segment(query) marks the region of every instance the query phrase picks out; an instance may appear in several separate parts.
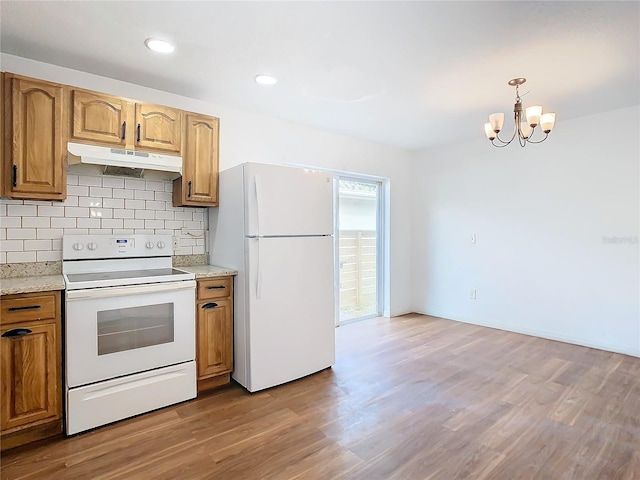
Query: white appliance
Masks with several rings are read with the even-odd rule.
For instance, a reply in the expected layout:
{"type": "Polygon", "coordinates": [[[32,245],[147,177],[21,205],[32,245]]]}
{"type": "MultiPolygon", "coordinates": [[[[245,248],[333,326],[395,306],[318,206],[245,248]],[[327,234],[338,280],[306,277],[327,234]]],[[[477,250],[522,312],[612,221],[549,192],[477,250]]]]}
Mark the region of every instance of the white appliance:
{"type": "Polygon", "coordinates": [[[109,175],[121,175],[135,177],[149,177],[148,173],[153,172],[155,177],[166,180],[178,178],[182,173],[182,157],[164,154],[142,151],[83,144],[68,142],[67,147],[68,152],[67,157],[70,172],[85,173],[99,173],[109,175]]]}
{"type": "Polygon", "coordinates": [[[172,241],[169,235],[68,235],[63,237],[63,274],[66,286],[65,353],[66,433],[70,435],[125,418],[196,397],[195,336],[195,285],[194,274],[172,268],[172,241]]]}
{"type": "Polygon", "coordinates": [[[297,379],[329,367],[335,363],[335,323],[333,229],[333,185],[331,175],[303,169],[261,164],[246,163],[220,172],[219,208],[210,210],[210,263],[237,269],[234,310],[234,379],[252,393],[297,379]]]}

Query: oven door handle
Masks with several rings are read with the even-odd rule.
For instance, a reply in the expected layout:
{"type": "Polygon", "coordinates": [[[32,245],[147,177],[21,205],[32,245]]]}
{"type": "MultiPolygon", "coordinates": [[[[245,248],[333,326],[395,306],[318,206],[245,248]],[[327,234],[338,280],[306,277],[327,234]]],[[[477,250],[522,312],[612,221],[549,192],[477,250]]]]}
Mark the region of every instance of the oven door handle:
{"type": "Polygon", "coordinates": [[[89,299],[137,295],[141,294],[167,292],[188,289],[195,289],[196,284],[195,280],[160,283],[140,285],[135,285],[74,290],[67,290],[66,295],[67,300],[89,299]]]}

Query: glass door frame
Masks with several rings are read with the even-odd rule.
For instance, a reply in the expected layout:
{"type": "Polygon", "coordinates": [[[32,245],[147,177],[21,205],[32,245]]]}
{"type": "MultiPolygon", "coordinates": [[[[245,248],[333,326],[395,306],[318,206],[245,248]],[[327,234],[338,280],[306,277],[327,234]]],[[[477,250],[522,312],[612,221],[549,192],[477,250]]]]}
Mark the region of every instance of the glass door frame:
{"type": "Polygon", "coordinates": [[[388,180],[382,178],[343,172],[334,172],[334,237],[335,281],[334,285],[335,295],[335,309],[336,315],[335,322],[336,326],[344,325],[353,322],[378,317],[384,315],[385,285],[385,259],[386,255],[385,244],[386,231],[385,212],[387,203],[385,194],[388,189],[388,180]],[[339,252],[340,242],[340,227],[339,223],[340,203],[339,185],[340,180],[376,184],[376,307],[376,313],[351,319],[340,322],[340,256],[339,252]]]}

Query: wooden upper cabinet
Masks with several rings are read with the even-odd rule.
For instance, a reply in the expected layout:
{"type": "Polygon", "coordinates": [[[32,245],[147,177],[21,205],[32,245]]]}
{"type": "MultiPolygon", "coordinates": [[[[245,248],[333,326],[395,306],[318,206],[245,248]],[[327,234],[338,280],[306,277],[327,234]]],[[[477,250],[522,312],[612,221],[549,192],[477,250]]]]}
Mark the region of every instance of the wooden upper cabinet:
{"type": "Polygon", "coordinates": [[[66,196],[66,154],[65,141],[66,135],[64,118],[63,85],[51,83],[5,73],[5,83],[3,95],[5,120],[4,125],[5,132],[4,167],[5,195],[13,198],[51,200],[63,200],[66,196]]]}
{"type": "Polygon", "coordinates": [[[177,109],[156,105],[144,103],[136,103],[135,108],[135,119],[136,123],[135,142],[136,147],[143,149],[159,150],[171,154],[180,155],[182,138],[182,111],[177,109]]]}
{"type": "Polygon", "coordinates": [[[71,99],[71,129],[70,140],[81,143],[86,142],[105,144],[127,148],[133,148],[134,142],[134,107],[132,103],[125,99],[113,96],[73,88],[70,93],[71,99]]]}
{"type": "Polygon", "coordinates": [[[194,206],[218,206],[218,197],[219,119],[203,115],[189,113],[185,114],[185,138],[183,154],[183,177],[174,180],[173,195],[173,206],[189,205],[194,206]]]}

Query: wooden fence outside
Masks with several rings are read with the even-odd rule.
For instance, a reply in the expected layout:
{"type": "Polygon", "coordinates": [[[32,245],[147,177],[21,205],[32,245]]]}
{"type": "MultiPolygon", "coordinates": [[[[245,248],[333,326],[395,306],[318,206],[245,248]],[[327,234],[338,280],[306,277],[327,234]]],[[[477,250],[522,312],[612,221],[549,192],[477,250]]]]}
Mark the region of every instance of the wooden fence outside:
{"type": "Polygon", "coordinates": [[[377,287],[377,278],[376,269],[377,265],[376,238],[376,231],[369,231],[340,230],[339,243],[340,285],[340,311],[351,312],[356,316],[362,316],[377,313],[376,291],[377,287]]]}

